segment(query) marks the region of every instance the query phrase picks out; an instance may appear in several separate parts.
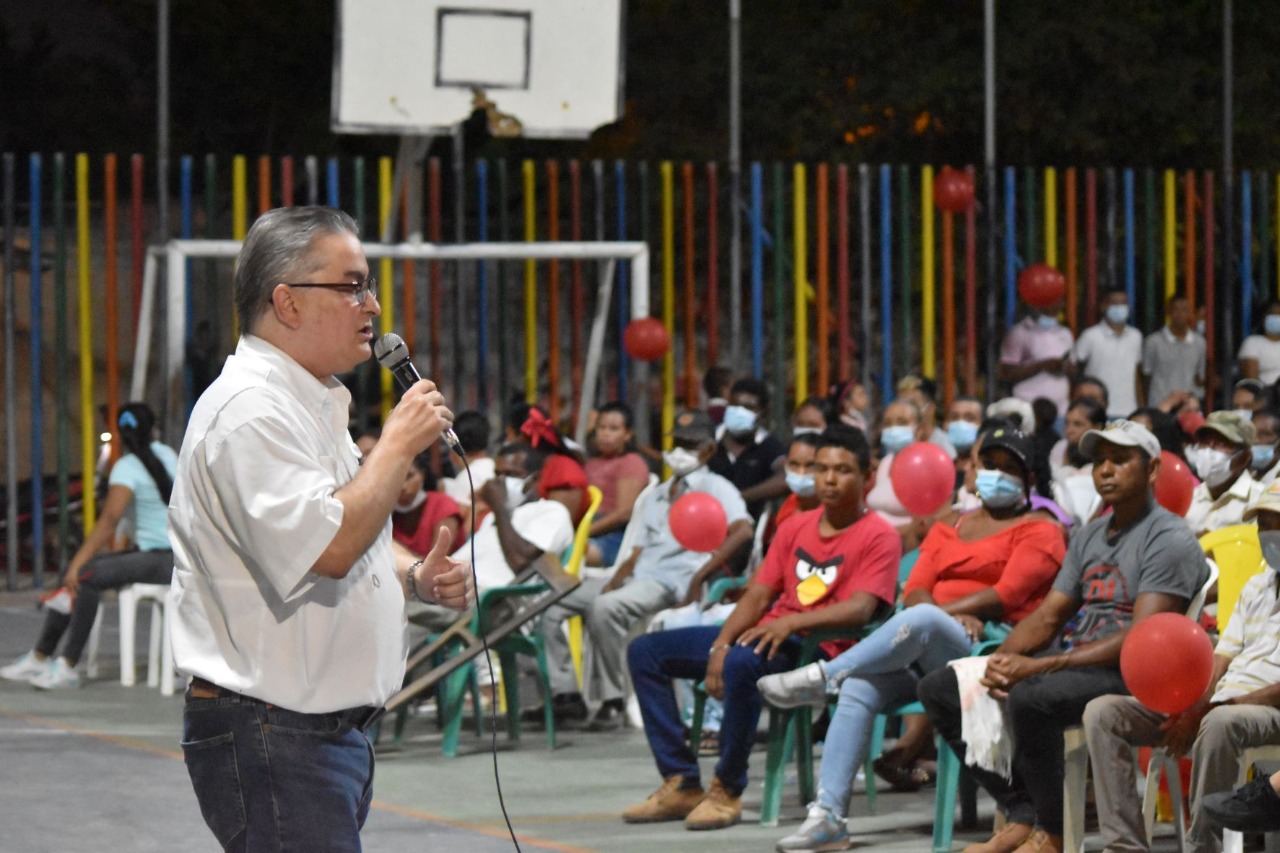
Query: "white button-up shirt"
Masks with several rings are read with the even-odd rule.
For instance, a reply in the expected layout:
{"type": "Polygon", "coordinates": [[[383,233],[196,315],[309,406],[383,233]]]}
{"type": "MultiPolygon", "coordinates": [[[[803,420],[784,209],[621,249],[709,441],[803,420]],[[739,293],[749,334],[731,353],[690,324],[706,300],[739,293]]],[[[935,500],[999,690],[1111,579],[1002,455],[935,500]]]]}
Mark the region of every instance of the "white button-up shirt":
{"type": "Polygon", "coordinates": [[[172,583],[178,603],[171,631],[176,668],[227,688],[301,713],[324,713],[364,705],[381,705],[401,686],[407,649],[404,595],[394,567],[389,524],[343,579],[328,578],[309,571],[340,529],[345,509],[333,493],[357,474],[359,455],[347,432],[349,393],[335,378],[322,383],[283,352],[259,338],[245,334],[220,375],[195,405],[182,446],[170,504],[169,531],[176,562],[172,583]]]}
{"type": "Polygon", "coordinates": [[[1245,469],[1229,489],[1221,494],[1216,500],[1212,497],[1206,484],[1202,482],[1194,488],[1191,504],[1184,518],[1194,533],[1199,536],[1206,532],[1242,523],[1244,510],[1260,496],[1264,487],[1245,469]]]}

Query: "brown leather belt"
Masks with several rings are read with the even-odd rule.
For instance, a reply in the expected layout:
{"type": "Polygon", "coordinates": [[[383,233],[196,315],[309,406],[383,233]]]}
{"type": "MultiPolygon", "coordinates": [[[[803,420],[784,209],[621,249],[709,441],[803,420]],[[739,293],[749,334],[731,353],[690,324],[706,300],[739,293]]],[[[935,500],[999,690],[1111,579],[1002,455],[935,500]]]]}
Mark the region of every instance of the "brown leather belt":
{"type": "MultiPolygon", "coordinates": [[[[259,699],[231,691],[197,676],[192,678],[186,693],[187,699],[201,700],[225,698],[236,698],[242,701],[259,704],[269,707],[277,707],[259,699]]],[[[315,717],[333,717],[361,731],[366,730],[380,720],[386,709],[380,706],[360,706],[353,708],[322,714],[308,714],[315,717]]]]}

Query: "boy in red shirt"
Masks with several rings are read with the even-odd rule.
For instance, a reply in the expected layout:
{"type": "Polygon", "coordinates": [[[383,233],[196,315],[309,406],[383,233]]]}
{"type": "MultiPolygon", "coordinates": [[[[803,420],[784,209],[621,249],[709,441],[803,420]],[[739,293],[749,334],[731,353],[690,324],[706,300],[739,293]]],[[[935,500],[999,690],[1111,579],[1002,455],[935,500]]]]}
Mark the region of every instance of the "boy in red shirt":
{"type": "MultiPolygon", "coordinates": [[[[820,508],[794,516],[780,527],[763,564],[724,626],[694,627],[657,632],[637,638],[628,649],[628,661],[649,742],[665,784],[643,802],[624,811],[623,820],[632,823],[684,820],[688,829],[719,829],[738,822],[741,812],[740,796],[747,783],[747,765],[763,700],[755,685],[760,677],[796,667],[801,635],[820,628],[859,628],[893,604],[901,548],[899,536],[887,522],[867,511],[863,501],[870,462],[869,447],[860,429],[834,424],[820,436],[814,468],[820,508]],[[697,757],[684,737],[672,680],[680,678],[705,680],[707,693],[725,703],[716,776],[705,793],[701,785],[697,757]]],[[[837,654],[843,645],[829,642],[822,647],[825,655],[837,654]]]]}

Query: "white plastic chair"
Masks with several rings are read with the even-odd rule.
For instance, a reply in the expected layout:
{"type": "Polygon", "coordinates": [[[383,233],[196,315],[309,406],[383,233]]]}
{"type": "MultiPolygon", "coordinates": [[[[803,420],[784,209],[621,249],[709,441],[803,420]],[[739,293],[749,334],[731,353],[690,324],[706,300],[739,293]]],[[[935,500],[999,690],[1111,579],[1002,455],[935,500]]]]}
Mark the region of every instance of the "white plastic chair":
{"type": "MultiPolygon", "coordinates": [[[[168,639],[167,626],[170,589],[169,584],[144,584],[138,583],[119,588],[118,601],[120,625],[120,678],[122,686],[136,685],[135,640],[138,607],[145,601],[151,601],[151,623],[149,639],[147,683],[149,687],[159,687],[162,695],[172,695],[174,691],[174,670],[172,650],[168,639]]],[[[99,608],[87,647],[86,672],[89,677],[95,677],[98,671],[98,657],[103,609],[99,608]]]]}

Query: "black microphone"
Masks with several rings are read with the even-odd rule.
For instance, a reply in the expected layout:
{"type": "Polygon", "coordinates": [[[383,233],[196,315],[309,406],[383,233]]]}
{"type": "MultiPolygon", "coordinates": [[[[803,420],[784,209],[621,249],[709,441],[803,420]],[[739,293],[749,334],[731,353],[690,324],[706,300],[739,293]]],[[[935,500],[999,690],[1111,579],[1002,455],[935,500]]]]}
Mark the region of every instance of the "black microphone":
{"type": "MultiPolygon", "coordinates": [[[[394,333],[386,333],[378,338],[373,344],[373,352],[379,363],[390,371],[403,391],[407,389],[422,378],[412,361],[408,350],[402,338],[394,333]]],[[[463,450],[458,438],[452,429],[448,427],[442,437],[446,444],[458,454],[463,456],[463,450]]]]}

